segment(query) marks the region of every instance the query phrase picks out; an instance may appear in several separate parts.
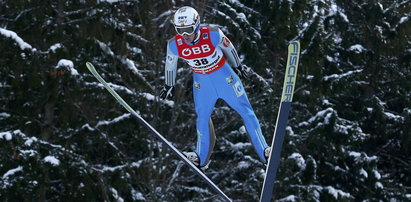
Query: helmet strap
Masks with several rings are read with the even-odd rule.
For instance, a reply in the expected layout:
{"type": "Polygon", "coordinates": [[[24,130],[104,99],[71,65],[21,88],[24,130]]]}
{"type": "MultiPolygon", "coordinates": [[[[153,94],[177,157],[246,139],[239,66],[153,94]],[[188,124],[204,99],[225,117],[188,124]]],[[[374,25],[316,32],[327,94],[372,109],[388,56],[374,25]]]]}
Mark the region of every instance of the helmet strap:
{"type": "Polygon", "coordinates": [[[194,44],[198,42],[200,38],[200,31],[199,27],[200,27],[199,25],[196,29],[195,33],[195,37],[192,43],[194,44]]]}

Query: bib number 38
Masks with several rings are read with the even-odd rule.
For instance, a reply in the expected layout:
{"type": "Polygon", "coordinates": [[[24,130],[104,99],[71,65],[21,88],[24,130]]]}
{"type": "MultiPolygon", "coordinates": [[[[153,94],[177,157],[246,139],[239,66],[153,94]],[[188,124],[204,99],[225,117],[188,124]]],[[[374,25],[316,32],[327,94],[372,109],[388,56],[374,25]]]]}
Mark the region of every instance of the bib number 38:
{"type": "Polygon", "coordinates": [[[201,59],[197,59],[192,61],[196,63],[195,64],[196,66],[205,65],[209,63],[207,59],[205,58],[201,59]]]}

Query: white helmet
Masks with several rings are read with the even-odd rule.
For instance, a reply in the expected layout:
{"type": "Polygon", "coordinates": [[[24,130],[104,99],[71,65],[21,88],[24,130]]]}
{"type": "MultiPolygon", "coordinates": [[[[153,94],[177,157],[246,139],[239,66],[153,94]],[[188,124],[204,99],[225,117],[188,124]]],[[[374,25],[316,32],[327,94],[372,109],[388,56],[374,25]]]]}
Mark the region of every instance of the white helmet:
{"type": "Polygon", "coordinates": [[[174,25],[177,33],[180,35],[188,34],[189,35],[193,34],[194,32],[199,30],[200,18],[198,13],[194,8],[187,6],[185,6],[180,8],[175,12],[173,22],[174,25]]]}

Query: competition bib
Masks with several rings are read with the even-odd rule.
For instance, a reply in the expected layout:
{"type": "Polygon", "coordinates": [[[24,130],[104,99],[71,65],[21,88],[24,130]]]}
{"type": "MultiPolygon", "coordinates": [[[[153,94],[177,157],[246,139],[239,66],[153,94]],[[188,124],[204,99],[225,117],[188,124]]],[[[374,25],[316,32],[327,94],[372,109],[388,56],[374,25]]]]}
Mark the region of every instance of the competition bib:
{"type": "Polygon", "coordinates": [[[212,44],[210,37],[210,28],[206,27],[202,27],[201,29],[199,42],[196,44],[191,46],[185,43],[183,38],[179,35],[176,35],[175,39],[179,56],[185,60],[191,67],[195,73],[204,74],[208,74],[220,68],[224,65],[226,60],[222,53],[221,49],[216,49],[212,44]]]}

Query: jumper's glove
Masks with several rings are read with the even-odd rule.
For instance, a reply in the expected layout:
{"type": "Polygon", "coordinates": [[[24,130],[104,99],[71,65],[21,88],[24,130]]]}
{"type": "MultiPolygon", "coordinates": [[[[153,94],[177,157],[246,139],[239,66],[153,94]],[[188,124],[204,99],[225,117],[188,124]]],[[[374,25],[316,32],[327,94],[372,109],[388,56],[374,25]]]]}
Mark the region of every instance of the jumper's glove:
{"type": "Polygon", "coordinates": [[[235,72],[240,78],[240,79],[244,79],[245,80],[249,79],[250,70],[251,69],[246,66],[241,64],[238,67],[234,68],[233,68],[235,72]]]}
{"type": "Polygon", "coordinates": [[[174,86],[172,86],[164,85],[163,89],[160,91],[160,95],[159,95],[161,99],[171,99],[173,97],[174,93],[174,86]]]}

